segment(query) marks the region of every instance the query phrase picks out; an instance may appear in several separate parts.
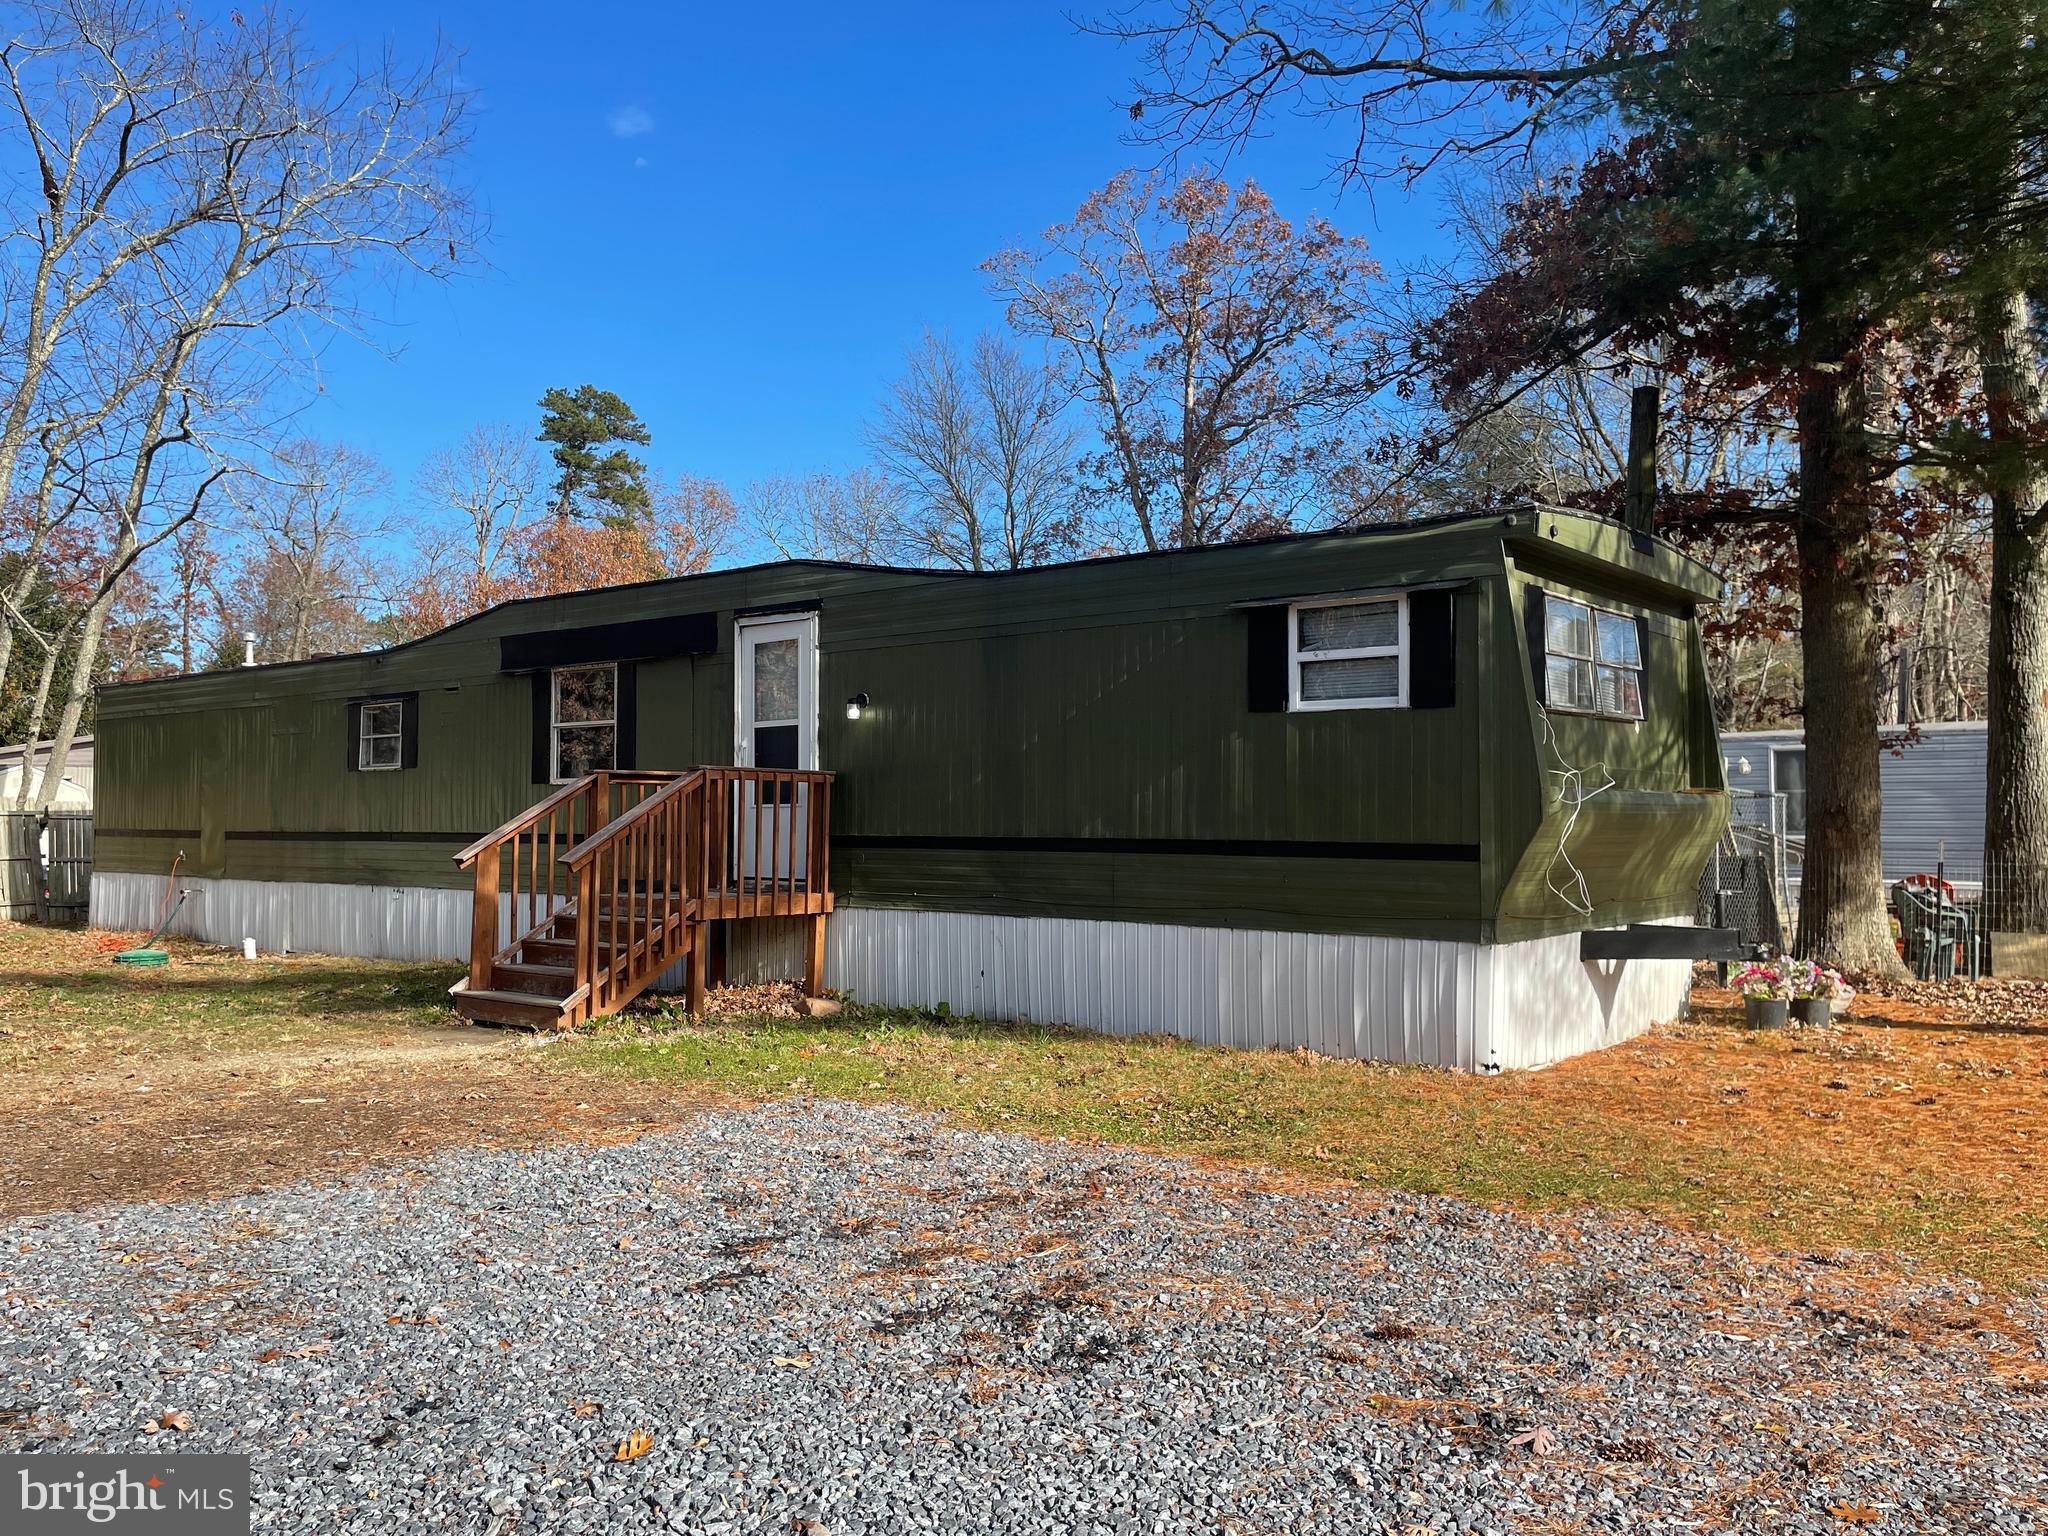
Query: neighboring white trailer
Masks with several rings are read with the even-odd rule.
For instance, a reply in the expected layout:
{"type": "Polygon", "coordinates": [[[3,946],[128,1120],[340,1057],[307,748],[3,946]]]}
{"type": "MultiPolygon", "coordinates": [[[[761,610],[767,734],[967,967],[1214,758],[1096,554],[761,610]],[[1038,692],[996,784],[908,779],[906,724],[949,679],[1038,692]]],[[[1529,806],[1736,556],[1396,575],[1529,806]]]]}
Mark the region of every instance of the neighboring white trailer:
{"type": "MultiPolygon", "coordinates": [[[[1904,727],[1885,727],[1879,761],[1883,802],[1882,839],[1885,877],[1890,880],[1935,869],[1940,859],[1963,880],[1976,880],[1982,872],[1987,759],[1984,721],[1922,724],[1911,741],[1904,727]]],[[[1801,730],[1724,733],[1720,739],[1730,792],[1783,796],[1784,830],[1792,845],[1791,862],[1796,865],[1805,830],[1805,746],[1801,730]]]]}

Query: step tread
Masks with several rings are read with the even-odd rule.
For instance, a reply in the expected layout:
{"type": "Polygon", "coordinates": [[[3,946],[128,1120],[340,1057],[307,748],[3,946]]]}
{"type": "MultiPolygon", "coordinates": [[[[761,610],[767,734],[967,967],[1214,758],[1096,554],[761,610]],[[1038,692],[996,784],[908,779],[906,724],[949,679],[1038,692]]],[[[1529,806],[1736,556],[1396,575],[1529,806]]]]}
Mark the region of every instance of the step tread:
{"type": "Polygon", "coordinates": [[[570,999],[509,990],[484,988],[471,988],[464,986],[454,991],[451,996],[458,1007],[465,1001],[508,1004],[552,1012],[565,1011],[570,999]]]}

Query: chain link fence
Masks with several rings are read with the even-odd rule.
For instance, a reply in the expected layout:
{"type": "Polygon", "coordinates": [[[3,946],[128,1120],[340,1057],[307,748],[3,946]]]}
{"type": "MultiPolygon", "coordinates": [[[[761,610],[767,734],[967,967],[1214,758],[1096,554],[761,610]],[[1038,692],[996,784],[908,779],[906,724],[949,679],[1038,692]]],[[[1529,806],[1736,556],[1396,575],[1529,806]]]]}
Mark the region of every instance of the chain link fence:
{"type": "Polygon", "coordinates": [[[1745,947],[1762,947],[1775,955],[1784,951],[1791,936],[1791,917],[1787,904],[1788,844],[1783,821],[1784,795],[1734,793],[1731,821],[1712,851],[1701,874],[1695,917],[1701,926],[1735,930],[1745,947]]]}

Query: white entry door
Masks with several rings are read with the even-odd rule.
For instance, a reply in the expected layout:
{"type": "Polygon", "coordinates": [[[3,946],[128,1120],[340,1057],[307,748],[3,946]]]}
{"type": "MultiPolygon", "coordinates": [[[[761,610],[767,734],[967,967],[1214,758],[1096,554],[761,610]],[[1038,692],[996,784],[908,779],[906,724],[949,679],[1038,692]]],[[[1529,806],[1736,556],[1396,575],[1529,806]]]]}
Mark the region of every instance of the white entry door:
{"type": "MultiPolygon", "coordinates": [[[[736,627],[736,723],[735,764],[748,767],[812,770],[818,768],[816,616],[743,618],[736,627]]],[[[736,799],[738,871],[743,879],[798,879],[806,873],[810,789],[802,784],[761,791],[749,784],[736,799]]]]}

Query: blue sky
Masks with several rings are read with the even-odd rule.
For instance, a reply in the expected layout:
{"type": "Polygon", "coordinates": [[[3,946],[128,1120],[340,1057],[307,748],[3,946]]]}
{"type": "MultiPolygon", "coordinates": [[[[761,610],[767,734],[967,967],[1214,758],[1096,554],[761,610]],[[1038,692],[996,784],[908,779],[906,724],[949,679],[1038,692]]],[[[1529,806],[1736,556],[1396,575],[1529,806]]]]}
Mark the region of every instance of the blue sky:
{"type": "MultiPolygon", "coordinates": [[[[375,333],[388,358],[349,339],[328,343],[302,429],[373,451],[404,486],[421,458],[480,420],[533,421],[543,388],[591,382],[623,394],[652,429],[655,468],[716,476],[737,487],[764,474],[846,467],[862,458],[861,423],[924,325],[965,338],[1002,320],[977,268],[985,256],[1062,218],[1116,170],[1147,157],[1121,140],[1132,60],[1115,43],[1081,34],[1054,4],[786,5],[758,12],[691,5],[559,5],[310,0],[305,18],[324,39],[419,54],[439,31],[466,52],[464,73],[480,93],[471,174],[492,223],[485,272],[443,287],[409,287],[387,301],[394,322],[375,333]]],[[[1382,195],[1377,208],[1323,184],[1328,129],[1287,124],[1231,170],[1255,174],[1290,216],[1321,210],[1368,239],[1390,269],[1437,244],[1434,215],[1382,195]]]]}

